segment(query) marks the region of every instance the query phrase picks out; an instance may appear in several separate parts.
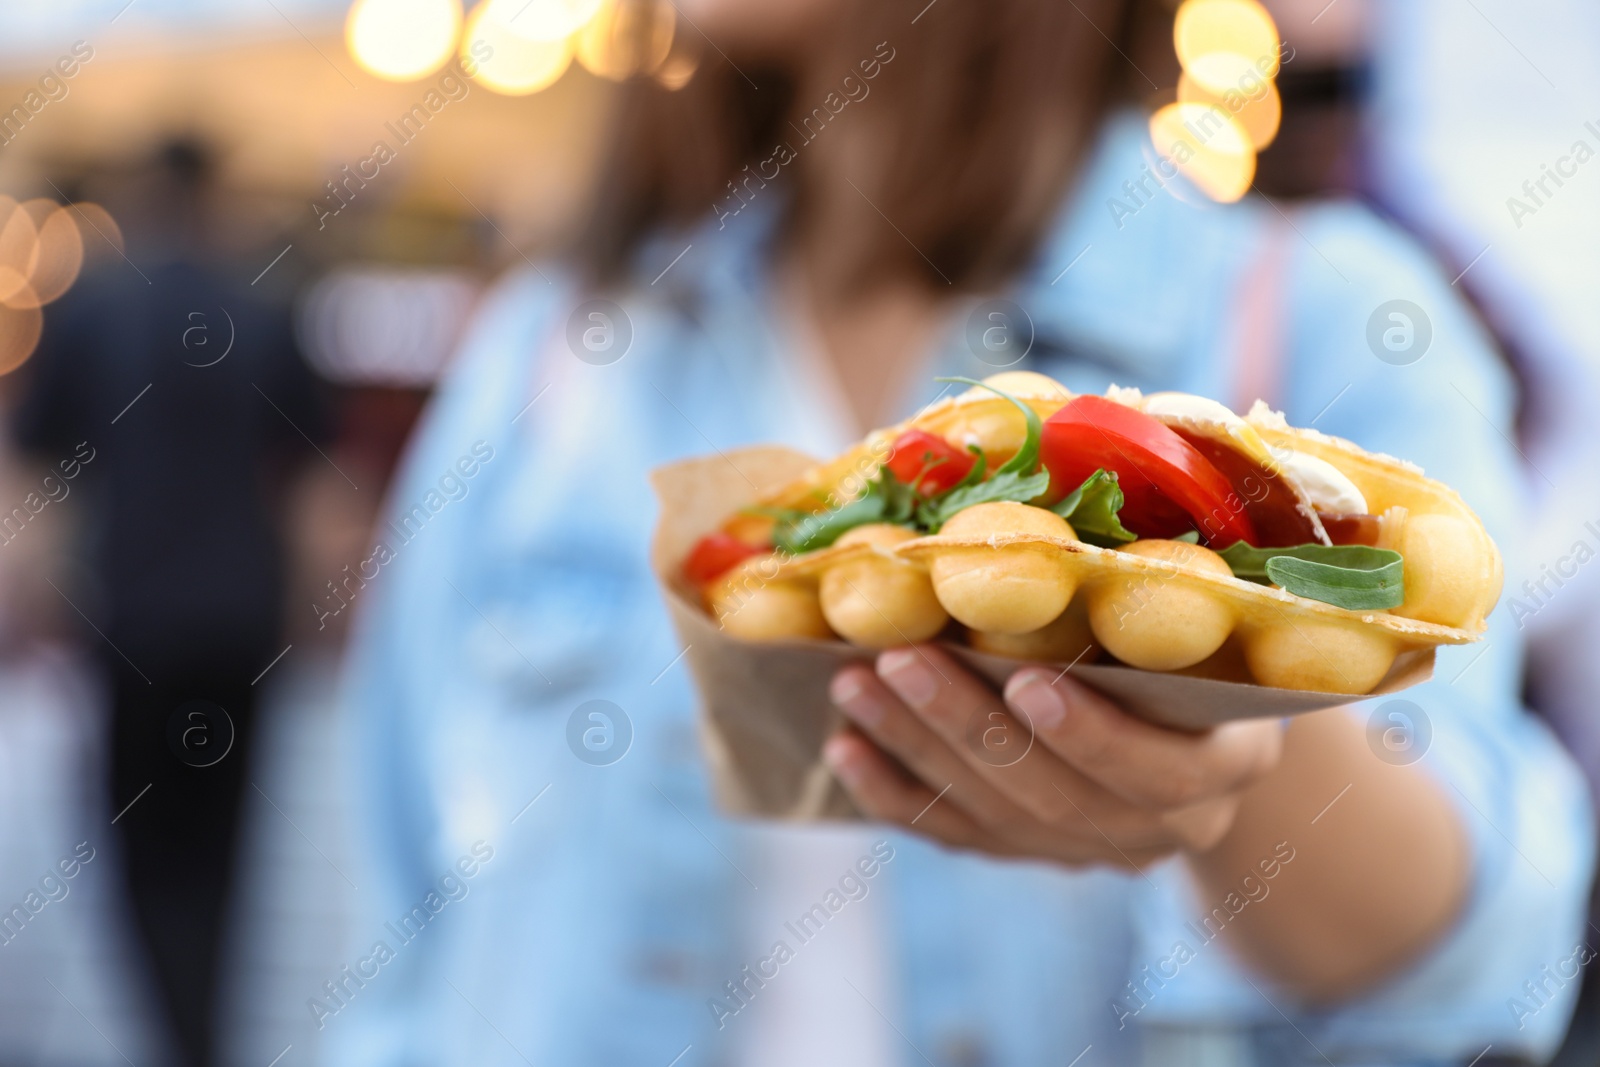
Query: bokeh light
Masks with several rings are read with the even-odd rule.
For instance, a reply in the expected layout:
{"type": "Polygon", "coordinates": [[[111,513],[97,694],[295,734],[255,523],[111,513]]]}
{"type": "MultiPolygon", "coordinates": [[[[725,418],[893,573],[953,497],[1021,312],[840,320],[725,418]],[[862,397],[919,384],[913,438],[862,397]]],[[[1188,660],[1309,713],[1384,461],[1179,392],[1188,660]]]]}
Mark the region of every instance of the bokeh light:
{"type": "Polygon", "coordinates": [[[573,38],[569,36],[553,40],[541,40],[523,36],[509,29],[499,18],[493,2],[480,5],[469,16],[461,45],[461,56],[466,69],[474,71],[474,79],[493,91],[508,95],[524,95],[536,92],[552,84],[565,72],[573,56],[573,38]],[[472,49],[481,43],[487,45],[488,49],[480,49],[488,58],[481,58],[472,49]]]}
{"type": "Polygon", "coordinates": [[[14,300],[20,300],[24,307],[33,299],[27,291],[38,250],[37,229],[30,212],[11,197],[0,196],[0,304],[10,305],[14,300]]]}
{"type": "Polygon", "coordinates": [[[1176,14],[1173,33],[1174,47],[1183,70],[1174,102],[1160,109],[1150,118],[1150,133],[1155,150],[1211,199],[1228,203],[1241,198],[1254,181],[1257,151],[1269,145],[1278,133],[1282,117],[1282,101],[1274,82],[1281,64],[1281,40],[1272,17],[1257,0],[1184,0],[1176,14]]]}
{"type": "MultiPolygon", "coordinates": [[[[590,72],[605,78],[620,81],[636,74],[656,72],[666,61],[672,49],[675,27],[675,14],[670,4],[660,0],[633,2],[629,0],[606,0],[576,37],[576,58],[590,72]]],[[[688,74],[694,72],[691,62],[688,74]]]]}
{"type": "Polygon", "coordinates": [[[1206,88],[1218,94],[1243,87],[1241,83],[1251,76],[1275,77],[1279,66],[1280,38],[1272,18],[1256,0],[1186,0],[1177,12],[1174,28],[1174,45],[1184,71],[1206,88]]]}
{"type": "Polygon", "coordinates": [[[552,42],[569,36],[583,28],[596,14],[603,0],[484,0],[484,17],[491,18],[511,33],[530,40],[552,42]]]}
{"type": "Polygon", "coordinates": [[[39,197],[22,202],[20,208],[29,215],[33,222],[36,230],[41,227],[46,219],[60,207],[55,200],[47,197],[39,197]]]}
{"type": "Polygon", "coordinates": [[[356,0],[349,12],[346,23],[346,41],[349,52],[361,67],[379,78],[395,81],[415,80],[438,70],[453,54],[463,18],[460,0],[356,0]]]}
{"type": "Polygon", "coordinates": [[[686,50],[674,51],[654,72],[654,76],[658,82],[670,90],[676,91],[686,85],[693,76],[699,65],[699,56],[697,52],[686,50]]]}
{"type": "Polygon", "coordinates": [[[43,322],[42,307],[63,295],[78,278],[84,259],[84,245],[79,226],[68,209],[47,198],[36,198],[20,204],[14,199],[0,194],[0,376],[13,371],[31,356],[42,334],[43,322]]]}
{"type": "Polygon", "coordinates": [[[1213,200],[1227,203],[1239,200],[1249,189],[1254,178],[1256,157],[1249,135],[1243,127],[1222,109],[1208,104],[1176,102],[1159,109],[1150,119],[1149,128],[1153,146],[1160,156],[1171,161],[1186,178],[1213,200]]]}
{"type": "Polygon", "coordinates": [[[72,205],[69,210],[70,216],[78,228],[82,239],[86,262],[120,258],[125,251],[125,242],[120,226],[106,208],[94,202],[79,202],[72,205]]]}
{"type": "MultiPolygon", "coordinates": [[[[68,209],[50,204],[50,212],[38,230],[35,256],[25,293],[40,305],[50,303],[64,294],[77,279],[84,260],[84,243],[77,225],[68,209]]],[[[9,304],[20,306],[14,298],[9,304]]]]}
{"type": "Polygon", "coordinates": [[[1252,82],[1249,90],[1230,89],[1227,93],[1215,93],[1187,74],[1180,78],[1177,93],[1178,102],[1203,104],[1218,107],[1230,114],[1246,131],[1254,148],[1258,151],[1268,146],[1276,136],[1281,122],[1282,112],[1281,97],[1273,81],[1265,78],[1252,82]]]}

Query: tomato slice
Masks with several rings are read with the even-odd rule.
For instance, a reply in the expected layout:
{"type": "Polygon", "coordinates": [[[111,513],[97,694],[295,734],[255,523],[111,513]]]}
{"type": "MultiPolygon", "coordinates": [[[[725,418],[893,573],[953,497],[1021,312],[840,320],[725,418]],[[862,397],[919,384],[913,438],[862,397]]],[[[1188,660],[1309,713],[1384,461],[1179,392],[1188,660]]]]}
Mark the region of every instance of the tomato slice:
{"type": "Polygon", "coordinates": [[[1051,477],[1051,495],[1065,495],[1101,467],[1116,473],[1126,501],[1119,516],[1124,526],[1144,537],[1172,537],[1197,528],[1208,543],[1224,547],[1240,540],[1255,546],[1256,533],[1242,501],[1225,475],[1199,451],[1163,423],[1132,408],[1098,396],[1081,395],[1068,402],[1043,423],[1041,458],[1051,477]]]}
{"type": "Polygon", "coordinates": [[[719,577],[747,558],[764,553],[770,549],[751,545],[723,532],[716,532],[703,537],[694,545],[684,564],[684,575],[694,584],[703,585],[719,577]]]}
{"type": "Polygon", "coordinates": [[[1320,541],[1313,522],[1299,508],[1299,500],[1283,479],[1268,472],[1252,459],[1217,440],[1175,429],[1177,433],[1192,445],[1222,473],[1245,503],[1246,513],[1257,535],[1253,546],[1262,548],[1294,546],[1320,541]]]}
{"type": "Polygon", "coordinates": [[[904,431],[895,439],[885,465],[901,483],[910,484],[916,482],[917,491],[926,496],[937,495],[953,487],[968,475],[977,459],[973,454],[952,444],[942,437],[917,429],[904,431]]]}
{"type": "Polygon", "coordinates": [[[1377,546],[1382,528],[1381,516],[1362,513],[1325,513],[1318,515],[1333,545],[1356,545],[1377,546]]]}

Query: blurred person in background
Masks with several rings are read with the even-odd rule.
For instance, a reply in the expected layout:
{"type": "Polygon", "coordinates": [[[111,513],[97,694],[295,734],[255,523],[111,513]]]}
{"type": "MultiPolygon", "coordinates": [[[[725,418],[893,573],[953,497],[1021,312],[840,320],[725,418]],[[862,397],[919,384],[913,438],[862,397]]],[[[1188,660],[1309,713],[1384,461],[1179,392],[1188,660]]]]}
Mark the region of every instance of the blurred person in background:
{"type": "Polygon", "coordinates": [[[41,344],[28,367],[13,431],[18,445],[43,463],[81,463],[78,484],[87,512],[78,571],[84,578],[61,591],[83,623],[81,640],[105,678],[110,707],[108,794],[137,931],[176,1045],[175,1063],[213,1064],[215,989],[258,691],[252,684],[282,650],[283,562],[277,522],[283,487],[321,428],[314,379],[298,355],[287,313],[235,278],[210,248],[220,225],[213,152],[202,140],[171,139],[129,183],[128,254],[88,273],[47,315],[41,344]]]}
{"type": "MultiPolygon", "coordinates": [[[[684,8],[716,52],[677,93],[642,80],[627,87],[613,157],[570,267],[515,272],[488,301],[392,492],[392,516],[426,524],[384,542],[349,676],[366,871],[349,965],[309,1001],[333,1065],[709,1063],[817,1064],[1264,1063],[1485,1064],[1546,1056],[1566,1029],[1572,989],[1528,990],[1580,940],[1594,829],[1579,777],[1563,750],[1520,705],[1521,647],[1502,607],[1465,688],[1439,678],[1409,693],[1433,723],[1425,759],[1399,765],[1368,747],[1363,707],[1185,735],[1148,726],[1067,679],[1019,670],[1006,694],[1035,721],[1064,720],[1028,758],[1106,815],[1093,822],[938,740],[926,727],[949,699],[918,657],[894,651],[836,678],[835,698],[859,728],[830,742],[829,761],[865,813],[912,830],[733,823],[715,812],[693,744],[693,695],[648,569],[648,469],[678,456],[771,439],[827,456],[931,399],[931,376],[993,372],[966,338],[973,297],[1003,295],[1025,310],[1034,336],[1025,363],[1084,393],[1119,385],[1190,391],[1244,406],[1261,394],[1290,419],[1417,462],[1464,495],[1514,562],[1519,472],[1506,438],[1515,392],[1481,327],[1419,248],[1357,206],[1330,202],[1285,213],[1257,199],[1225,208],[1138,187],[1153,158],[1142,120],[1125,105],[1171,82],[1168,13],[1133,2],[940,4],[800,0],[758,7],[704,0],[684,8]],[[1432,309],[1431,357],[1406,367],[1379,360],[1363,341],[1372,309],[1399,294],[1432,309]],[[866,857],[876,878],[774,973],[756,961],[866,857]],[[592,698],[613,702],[630,739],[619,761],[593,767],[568,740],[573,711],[592,698]],[[1194,938],[1203,917],[1274,856],[1271,892],[1231,921],[1223,947],[1194,938]],[[1196,785],[1181,802],[1150,787],[1178,774],[1196,785]]],[[[1001,699],[930,648],[952,690],[999,709],[1001,699]]]]}

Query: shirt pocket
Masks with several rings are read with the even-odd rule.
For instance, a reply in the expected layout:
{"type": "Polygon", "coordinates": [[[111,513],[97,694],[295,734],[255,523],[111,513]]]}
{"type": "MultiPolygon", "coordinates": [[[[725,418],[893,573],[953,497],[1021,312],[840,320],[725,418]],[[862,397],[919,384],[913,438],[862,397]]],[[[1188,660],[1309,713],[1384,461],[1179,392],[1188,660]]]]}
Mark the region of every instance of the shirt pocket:
{"type": "Polygon", "coordinates": [[[601,677],[626,670],[628,649],[638,646],[654,613],[650,575],[643,565],[602,530],[574,531],[556,540],[544,540],[495,565],[480,576],[481,593],[468,616],[464,652],[466,661],[496,685],[512,690],[518,703],[539,702],[568,695],[601,677]]]}

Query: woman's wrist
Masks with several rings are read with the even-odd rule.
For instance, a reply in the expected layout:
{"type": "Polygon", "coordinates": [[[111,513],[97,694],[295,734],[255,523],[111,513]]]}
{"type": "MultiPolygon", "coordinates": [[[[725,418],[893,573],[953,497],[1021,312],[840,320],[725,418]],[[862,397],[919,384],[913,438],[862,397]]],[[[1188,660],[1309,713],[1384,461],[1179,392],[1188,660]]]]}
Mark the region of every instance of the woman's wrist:
{"type": "Polygon", "coordinates": [[[1234,949],[1253,965],[1312,1000],[1337,1000],[1369,988],[1433,946],[1460,912],[1470,883],[1470,849],[1459,816],[1438,782],[1418,765],[1396,766],[1378,759],[1369,748],[1360,721],[1342,707],[1298,718],[1288,729],[1282,762],[1242,796],[1231,827],[1212,847],[1185,852],[1205,910],[1238,908],[1234,949]],[[1241,907],[1259,883],[1261,901],[1241,907]]]}

